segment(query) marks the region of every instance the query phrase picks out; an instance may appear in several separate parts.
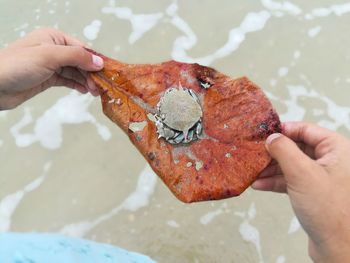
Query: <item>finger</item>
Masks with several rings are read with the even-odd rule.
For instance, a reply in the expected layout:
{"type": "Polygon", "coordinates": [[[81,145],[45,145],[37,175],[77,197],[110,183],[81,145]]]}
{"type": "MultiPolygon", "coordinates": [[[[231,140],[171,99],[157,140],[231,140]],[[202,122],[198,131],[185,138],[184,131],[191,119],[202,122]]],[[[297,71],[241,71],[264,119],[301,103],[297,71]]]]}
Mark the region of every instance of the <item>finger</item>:
{"type": "Polygon", "coordinates": [[[287,187],[286,182],[283,176],[278,176],[276,177],[272,177],[262,178],[255,181],[251,186],[252,188],[256,190],[267,191],[271,191],[281,193],[286,193],[287,191],[287,187]]]}
{"type": "Polygon", "coordinates": [[[282,170],[287,182],[292,186],[302,191],[307,189],[311,183],[317,182],[319,178],[314,178],[323,172],[322,168],[314,161],[300,150],[296,144],[292,140],[285,136],[281,134],[276,133],[271,135],[267,138],[266,145],[267,149],[272,157],[278,162],[281,169],[282,170]]]}
{"type": "Polygon", "coordinates": [[[58,45],[73,46],[78,46],[82,47],[86,46],[84,43],[77,39],[58,30],[55,30],[53,34],[53,35],[56,39],[56,41],[60,41],[56,44],[58,45]]]}
{"type": "Polygon", "coordinates": [[[282,174],[282,171],[278,163],[273,163],[275,164],[271,164],[267,167],[259,174],[259,178],[268,177],[274,176],[278,174],[282,174]]]}
{"type": "Polygon", "coordinates": [[[306,144],[307,143],[301,142],[296,142],[297,145],[301,151],[302,151],[308,156],[312,159],[315,159],[314,149],[315,148],[311,146],[306,144]]]}
{"type": "Polygon", "coordinates": [[[51,44],[71,46],[79,46],[83,47],[86,46],[84,43],[79,40],[72,37],[56,29],[52,28],[43,27],[43,28],[36,29],[29,33],[24,37],[16,41],[9,46],[13,47],[30,46],[34,46],[44,44],[51,44]]]}
{"type": "MultiPolygon", "coordinates": [[[[259,178],[268,177],[279,175],[282,175],[282,170],[279,165],[277,161],[273,159],[269,165],[259,174],[259,178]]],[[[313,159],[314,157],[314,155],[312,147],[308,147],[306,144],[302,143],[296,143],[300,150],[302,151],[308,156],[313,159]]]]}
{"type": "Polygon", "coordinates": [[[87,72],[83,70],[79,69],[77,70],[83,75],[86,80],[86,86],[90,93],[94,96],[100,96],[98,88],[95,83],[91,78],[87,72]]]}
{"type": "Polygon", "coordinates": [[[99,91],[94,82],[89,76],[87,79],[88,86],[90,93],[94,96],[98,96],[100,95],[99,91]]]}
{"type": "Polygon", "coordinates": [[[303,142],[310,146],[314,147],[327,138],[335,134],[333,132],[329,130],[313,124],[302,122],[285,122],[287,123],[283,123],[283,134],[288,137],[294,141],[299,142],[303,142]]]}
{"type": "Polygon", "coordinates": [[[84,43],[77,39],[71,36],[70,36],[63,32],[56,29],[50,28],[44,28],[40,30],[46,31],[46,35],[47,33],[51,38],[53,42],[57,45],[73,46],[77,46],[84,47],[85,45],[84,43]]]}
{"type": "Polygon", "coordinates": [[[56,75],[60,76],[64,78],[73,80],[78,83],[85,87],[85,90],[87,90],[94,96],[100,95],[99,94],[95,85],[93,85],[91,84],[91,80],[88,81],[86,72],[75,68],[71,67],[63,67],[60,73],[59,71],[56,75]]]}
{"type": "Polygon", "coordinates": [[[65,34],[63,35],[64,39],[66,45],[77,46],[85,47],[86,45],[85,43],[71,36],[65,34]]]}
{"type": "Polygon", "coordinates": [[[83,70],[78,68],[77,70],[85,77],[86,80],[88,77],[88,73],[87,72],[83,70]]]}
{"type": "Polygon", "coordinates": [[[42,51],[45,55],[47,65],[54,71],[62,67],[70,66],[71,67],[75,67],[87,71],[97,71],[103,69],[103,59],[100,57],[91,53],[82,47],[76,46],[49,45],[41,46],[42,51]]]}
{"type": "Polygon", "coordinates": [[[67,78],[73,80],[86,87],[87,87],[87,80],[85,76],[76,68],[70,67],[64,67],[62,68],[61,69],[59,73],[58,71],[58,75],[63,76],[61,77],[67,78]]]}
{"type": "Polygon", "coordinates": [[[63,86],[74,89],[78,91],[83,94],[86,94],[88,91],[85,86],[84,86],[77,82],[73,80],[69,79],[59,76],[58,76],[56,81],[55,86],[63,86]]]}

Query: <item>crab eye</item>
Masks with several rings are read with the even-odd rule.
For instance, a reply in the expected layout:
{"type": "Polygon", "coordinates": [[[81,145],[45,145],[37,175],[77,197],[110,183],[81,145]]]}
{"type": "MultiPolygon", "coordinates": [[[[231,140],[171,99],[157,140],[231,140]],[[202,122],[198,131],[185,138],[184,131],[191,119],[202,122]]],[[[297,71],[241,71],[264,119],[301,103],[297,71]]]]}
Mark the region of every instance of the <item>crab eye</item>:
{"type": "Polygon", "coordinates": [[[265,130],[265,131],[268,130],[268,125],[265,123],[261,123],[259,126],[259,128],[265,130]]]}
{"type": "Polygon", "coordinates": [[[207,89],[211,87],[212,85],[208,82],[204,82],[206,81],[199,80],[200,86],[205,89],[207,89]]]}

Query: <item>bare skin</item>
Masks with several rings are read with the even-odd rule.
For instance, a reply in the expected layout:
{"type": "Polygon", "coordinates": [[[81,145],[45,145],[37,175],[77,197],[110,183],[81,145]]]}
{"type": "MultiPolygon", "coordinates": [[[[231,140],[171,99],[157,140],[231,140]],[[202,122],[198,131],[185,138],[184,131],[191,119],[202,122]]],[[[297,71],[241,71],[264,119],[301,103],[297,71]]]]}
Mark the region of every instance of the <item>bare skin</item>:
{"type": "Polygon", "coordinates": [[[52,86],[64,86],[69,87],[83,93],[89,92],[96,96],[99,95],[93,82],[87,76],[87,71],[95,71],[103,69],[103,60],[99,57],[92,54],[85,50],[83,43],[57,30],[48,28],[44,28],[33,31],[23,38],[18,40],[4,49],[0,50],[0,110],[5,110],[14,108],[30,98],[52,86]]]}
{"type": "Polygon", "coordinates": [[[271,165],[262,172],[258,180],[253,183],[252,188],[259,190],[270,191],[288,194],[295,213],[309,237],[309,253],[314,262],[350,262],[350,227],[349,223],[350,215],[349,197],[350,189],[350,140],[336,133],[312,124],[297,122],[283,124],[283,134],[271,134],[266,143],[266,148],[275,160],[271,165]]]}

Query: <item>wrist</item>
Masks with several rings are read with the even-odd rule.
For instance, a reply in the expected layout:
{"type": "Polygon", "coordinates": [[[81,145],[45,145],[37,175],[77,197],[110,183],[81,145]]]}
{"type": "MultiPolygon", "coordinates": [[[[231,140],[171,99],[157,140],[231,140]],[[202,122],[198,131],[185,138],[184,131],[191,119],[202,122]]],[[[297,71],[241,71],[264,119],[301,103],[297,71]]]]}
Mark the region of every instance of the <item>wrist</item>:
{"type": "Polygon", "coordinates": [[[321,245],[316,245],[312,246],[311,243],[309,249],[309,254],[311,258],[314,262],[321,263],[327,263],[350,262],[350,239],[342,239],[340,238],[336,240],[329,240],[326,245],[325,243],[321,245]]]}

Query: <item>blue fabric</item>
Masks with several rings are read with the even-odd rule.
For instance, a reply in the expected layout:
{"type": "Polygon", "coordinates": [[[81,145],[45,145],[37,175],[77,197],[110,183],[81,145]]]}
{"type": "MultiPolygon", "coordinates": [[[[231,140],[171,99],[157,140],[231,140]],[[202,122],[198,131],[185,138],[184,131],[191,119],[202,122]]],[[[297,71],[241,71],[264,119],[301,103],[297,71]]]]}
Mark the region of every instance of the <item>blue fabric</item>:
{"type": "Polygon", "coordinates": [[[3,263],[97,263],[155,263],[149,257],[106,244],[101,244],[91,241],[80,239],[66,237],[62,235],[50,234],[28,234],[4,233],[0,235],[0,262],[3,263]]]}

